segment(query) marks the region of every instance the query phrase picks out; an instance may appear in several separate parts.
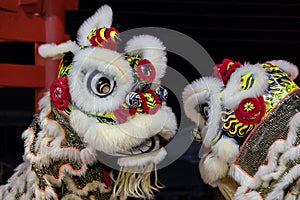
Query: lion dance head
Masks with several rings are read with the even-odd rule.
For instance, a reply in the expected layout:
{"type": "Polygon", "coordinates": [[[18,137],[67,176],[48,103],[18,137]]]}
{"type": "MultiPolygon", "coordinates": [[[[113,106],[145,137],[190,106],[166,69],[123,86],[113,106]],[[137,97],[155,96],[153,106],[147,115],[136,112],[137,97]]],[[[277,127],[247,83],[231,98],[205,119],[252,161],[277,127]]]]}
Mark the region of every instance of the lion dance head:
{"type": "Polygon", "coordinates": [[[128,40],[122,53],[117,51],[120,41],[120,34],[116,28],[112,27],[112,11],[109,6],[104,5],[82,24],[78,30],[77,41],[69,41],[59,44],[45,44],[40,46],[39,52],[42,57],[61,59],[57,79],[53,81],[49,92],[39,101],[40,110],[30,126],[23,134],[25,141],[25,149],[24,162],[16,169],[16,173],[10,178],[7,185],[2,186],[0,195],[5,199],[18,197],[20,199],[106,199],[120,197],[124,199],[128,197],[149,198],[153,197],[153,190],[157,190],[160,186],[150,180],[150,172],[155,169],[157,164],[164,159],[167,153],[164,147],[167,141],[173,137],[177,128],[176,118],[171,108],[166,105],[168,94],[167,90],[160,86],[160,80],[164,75],[167,67],[166,48],[158,38],[148,35],[137,35],[128,40]],[[117,163],[120,168],[115,176],[110,167],[100,162],[97,152],[102,152],[111,156],[117,157],[117,163]]]}
{"type": "Polygon", "coordinates": [[[294,81],[298,74],[298,67],[286,60],[274,60],[263,63],[251,64],[247,62],[243,64],[229,59],[224,59],[222,63],[215,66],[215,77],[203,77],[186,86],[182,94],[184,103],[185,114],[198,125],[194,132],[198,139],[202,140],[203,154],[200,160],[199,167],[201,176],[204,182],[214,187],[218,187],[227,200],[232,199],[240,200],[251,199],[299,199],[299,177],[300,173],[299,162],[299,129],[300,125],[299,100],[299,87],[294,81]]]}

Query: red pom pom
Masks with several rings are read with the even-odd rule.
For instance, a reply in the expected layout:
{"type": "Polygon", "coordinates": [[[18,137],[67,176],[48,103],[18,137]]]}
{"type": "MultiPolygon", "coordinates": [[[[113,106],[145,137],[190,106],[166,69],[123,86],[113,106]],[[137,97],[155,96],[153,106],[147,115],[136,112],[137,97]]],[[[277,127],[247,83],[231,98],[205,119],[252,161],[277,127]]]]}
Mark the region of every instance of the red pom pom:
{"type": "Polygon", "coordinates": [[[61,110],[65,109],[68,105],[70,101],[70,96],[68,84],[68,80],[66,76],[58,78],[52,83],[52,84],[50,88],[50,97],[53,105],[60,110],[61,110]]]}
{"type": "Polygon", "coordinates": [[[217,71],[219,71],[219,74],[224,84],[226,85],[228,80],[235,69],[241,66],[241,64],[240,62],[236,62],[226,58],[224,58],[221,64],[217,64],[215,67],[214,72],[215,70],[214,75],[217,77],[219,77],[216,72],[217,71]]]}

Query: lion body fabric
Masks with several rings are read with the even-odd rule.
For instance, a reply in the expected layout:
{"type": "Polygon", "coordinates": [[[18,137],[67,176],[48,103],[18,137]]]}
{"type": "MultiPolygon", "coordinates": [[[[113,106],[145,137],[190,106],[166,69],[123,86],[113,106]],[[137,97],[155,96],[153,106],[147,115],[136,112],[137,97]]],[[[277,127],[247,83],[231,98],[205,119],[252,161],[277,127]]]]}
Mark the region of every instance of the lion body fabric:
{"type": "Polygon", "coordinates": [[[99,162],[77,135],[68,124],[68,119],[55,109],[51,109],[49,106],[44,108],[40,114],[35,117],[32,123],[26,131],[24,131],[23,136],[25,143],[24,163],[20,164],[13,175],[8,181],[8,184],[1,186],[1,191],[0,195],[1,199],[109,199],[111,195],[111,180],[109,174],[108,168],[99,162]]]}

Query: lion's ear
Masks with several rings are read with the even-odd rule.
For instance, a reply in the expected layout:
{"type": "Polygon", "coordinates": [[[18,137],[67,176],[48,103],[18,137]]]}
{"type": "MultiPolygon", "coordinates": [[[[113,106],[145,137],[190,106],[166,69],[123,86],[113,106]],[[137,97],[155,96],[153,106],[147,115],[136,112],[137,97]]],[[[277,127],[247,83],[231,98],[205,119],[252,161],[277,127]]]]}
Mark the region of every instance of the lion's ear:
{"type": "Polygon", "coordinates": [[[287,61],[283,60],[271,60],[273,61],[269,61],[265,63],[270,63],[275,65],[285,72],[286,73],[287,73],[290,79],[293,80],[297,77],[299,73],[298,68],[297,66],[287,61]]]}
{"type": "Polygon", "coordinates": [[[268,86],[268,77],[267,73],[260,64],[251,65],[246,62],[244,65],[236,69],[231,75],[223,92],[223,96],[222,97],[223,103],[226,108],[235,110],[243,99],[253,97],[251,98],[256,98],[264,94],[268,86]]]}
{"type": "Polygon", "coordinates": [[[184,105],[184,109],[186,116],[190,118],[200,129],[206,128],[206,136],[205,133],[201,133],[203,138],[204,138],[203,142],[205,146],[209,147],[212,140],[218,132],[219,124],[221,117],[221,107],[219,97],[221,92],[223,88],[223,83],[219,79],[212,77],[203,77],[196,80],[190,84],[185,87],[182,96],[184,105]]]}
{"type": "Polygon", "coordinates": [[[38,49],[38,53],[43,57],[46,58],[51,57],[49,58],[59,59],[63,57],[67,52],[71,52],[75,55],[79,50],[80,49],[78,45],[74,42],[70,41],[67,41],[67,42],[59,44],[50,43],[41,45],[38,49]]]}
{"type": "Polygon", "coordinates": [[[77,40],[79,45],[84,46],[90,46],[90,42],[87,36],[89,35],[94,28],[99,28],[103,27],[107,28],[111,27],[112,24],[113,12],[110,6],[106,5],[103,5],[90,17],[84,21],[84,22],[79,28],[77,34],[77,40]]]}
{"type": "Polygon", "coordinates": [[[146,59],[150,61],[153,65],[156,71],[156,78],[152,81],[159,84],[160,80],[165,74],[167,66],[166,49],[161,40],[153,36],[149,35],[137,35],[139,36],[135,36],[129,40],[126,44],[125,49],[125,53],[131,55],[139,55],[143,58],[141,59],[146,59]]]}

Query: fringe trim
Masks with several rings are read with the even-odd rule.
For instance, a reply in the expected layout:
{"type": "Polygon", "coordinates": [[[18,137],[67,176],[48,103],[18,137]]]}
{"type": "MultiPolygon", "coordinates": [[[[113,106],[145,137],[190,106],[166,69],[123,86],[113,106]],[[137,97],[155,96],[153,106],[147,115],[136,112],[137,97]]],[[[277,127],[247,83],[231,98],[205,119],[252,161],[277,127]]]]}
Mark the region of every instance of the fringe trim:
{"type": "Polygon", "coordinates": [[[74,194],[70,194],[65,196],[60,200],[81,200],[83,199],[78,196],[74,194]]]}
{"type": "Polygon", "coordinates": [[[232,164],[230,168],[229,173],[228,173],[230,177],[231,177],[235,180],[241,185],[249,185],[249,184],[253,179],[254,178],[250,176],[241,169],[238,165],[232,164]]]}
{"type": "Polygon", "coordinates": [[[114,180],[114,186],[112,195],[112,199],[116,200],[119,196],[121,200],[125,200],[128,197],[130,197],[148,199],[152,199],[153,197],[153,192],[158,190],[164,187],[165,186],[160,185],[159,181],[158,181],[156,165],[153,163],[149,163],[149,164],[141,166],[121,167],[120,171],[116,180],[114,180]],[[155,179],[153,185],[151,184],[151,180],[150,176],[153,169],[155,173],[155,179]],[[136,173],[136,171],[143,172],[144,170],[144,173],[136,173]]]}
{"type": "Polygon", "coordinates": [[[73,192],[73,194],[75,194],[81,196],[87,196],[89,192],[93,191],[97,191],[98,189],[101,193],[105,193],[110,192],[111,188],[107,188],[105,184],[101,182],[97,181],[94,181],[90,183],[86,184],[87,185],[83,188],[78,188],[75,184],[73,179],[68,176],[67,175],[64,179],[64,181],[68,183],[67,186],[69,190],[73,192]]]}
{"type": "Polygon", "coordinates": [[[266,198],[266,200],[283,199],[284,195],[284,189],[285,189],[292,183],[296,180],[297,180],[300,175],[300,165],[297,165],[291,169],[274,187],[273,191],[268,194],[266,198]]]}

